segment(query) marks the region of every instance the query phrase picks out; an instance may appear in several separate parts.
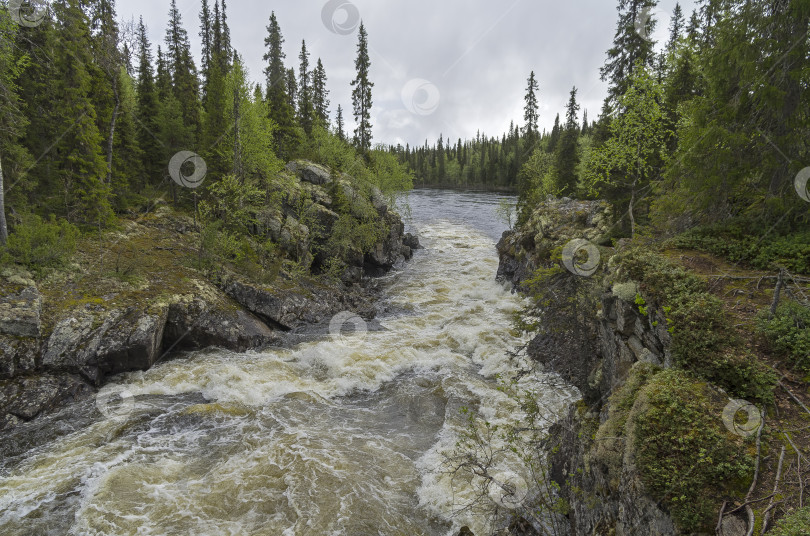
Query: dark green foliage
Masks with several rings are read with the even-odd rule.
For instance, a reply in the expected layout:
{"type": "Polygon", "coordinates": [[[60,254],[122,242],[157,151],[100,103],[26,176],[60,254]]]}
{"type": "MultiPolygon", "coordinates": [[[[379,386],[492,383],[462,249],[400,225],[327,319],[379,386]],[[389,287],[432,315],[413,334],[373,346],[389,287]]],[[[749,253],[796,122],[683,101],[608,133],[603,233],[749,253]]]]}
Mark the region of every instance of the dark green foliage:
{"type": "Polygon", "coordinates": [[[764,310],[758,315],[757,324],[757,330],[768,342],[772,349],[782,356],[786,357],[802,372],[810,372],[810,308],[793,301],[789,301],[780,305],[772,317],[769,310],[764,310]]]}
{"type": "Polygon", "coordinates": [[[58,268],[66,265],[75,251],[79,232],[77,228],[63,219],[57,220],[53,214],[49,221],[44,221],[37,215],[25,215],[21,225],[16,226],[10,235],[5,248],[0,247],[0,254],[3,264],[15,263],[20,264],[29,269],[39,272],[48,268],[58,268]]]}
{"type": "Polygon", "coordinates": [[[754,460],[736,443],[740,440],[725,429],[721,420],[722,404],[712,403],[711,394],[704,383],[694,380],[681,370],[665,370],[654,376],[638,394],[644,401],[636,400],[640,410],[631,415],[634,427],[634,447],[636,451],[636,462],[645,486],[666,506],[679,529],[686,534],[706,530],[716,521],[715,498],[729,493],[741,497],[753,474],[754,460]]]}
{"type": "Polygon", "coordinates": [[[810,522],[810,507],[804,507],[791,512],[779,521],[775,529],[769,532],[769,536],[806,536],[810,522]]]}
{"type": "Polygon", "coordinates": [[[723,257],[734,263],[739,263],[759,269],[770,270],[780,266],[792,272],[800,274],[810,274],[810,230],[781,236],[778,232],[766,233],[767,229],[758,228],[752,225],[750,221],[731,221],[731,222],[702,226],[681,234],[670,241],[673,246],[686,249],[695,249],[712,253],[723,257]]]}

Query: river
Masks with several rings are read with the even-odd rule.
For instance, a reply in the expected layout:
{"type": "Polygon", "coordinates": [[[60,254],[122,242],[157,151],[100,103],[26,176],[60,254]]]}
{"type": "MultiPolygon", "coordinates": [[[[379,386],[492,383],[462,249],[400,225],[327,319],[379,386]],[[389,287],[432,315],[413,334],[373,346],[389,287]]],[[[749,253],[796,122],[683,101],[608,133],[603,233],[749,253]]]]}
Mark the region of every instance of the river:
{"type": "MultiPolygon", "coordinates": [[[[511,315],[523,306],[522,299],[494,280],[498,260],[494,245],[506,226],[494,215],[501,194],[419,190],[409,194],[407,224],[425,246],[411,261],[385,277],[379,321],[338,335],[317,337],[289,348],[242,353],[214,349],[186,354],[145,371],[118,376],[101,392],[118,394],[75,404],[58,414],[25,425],[0,441],[0,535],[348,535],[454,535],[466,524],[479,536],[488,534],[500,520],[485,508],[464,508],[477,498],[480,482],[447,472],[443,455],[453,450],[468,424],[462,408],[469,408],[493,423],[505,423],[521,415],[513,400],[499,390],[498,374],[508,378],[518,365],[506,353],[523,342],[511,326],[511,315]]],[[[575,393],[563,387],[548,388],[542,372],[521,377],[522,387],[537,386],[537,398],[550,417],[564,409],[575,393]]],[[[532,482],[527,470],[516,457],[499,456],[493,468],[532,482]]]]}

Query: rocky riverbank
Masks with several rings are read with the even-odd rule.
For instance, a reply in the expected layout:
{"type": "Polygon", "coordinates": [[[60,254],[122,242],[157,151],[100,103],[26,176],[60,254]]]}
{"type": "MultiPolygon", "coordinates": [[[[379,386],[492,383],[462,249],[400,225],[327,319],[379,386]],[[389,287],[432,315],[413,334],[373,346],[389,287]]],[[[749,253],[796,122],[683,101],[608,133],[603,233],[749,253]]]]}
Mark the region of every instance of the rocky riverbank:
{"type": "Polygon", "coordinates": [[[354,185],[353,179],[310,162],[298,161],[286,166],[282,208],[257,214],[255,232],[276,244],[280,258],[295,259],[295,263],[279,264],[273,278],[259,278],[222,266],[206,271],[193,262],[202,246],[195,218],[161,203],[148,213],[122,222],[121,228],[100,238],[85,240],[69,268],[36,277],[21,268],[7,267],[0,278],[0,430],[7,429],[95,392],[112,374],[147,369],[179,352],[213,346],[238,351],[288,344],[294,334],[318,325],[325,327],[338,312],[348,311],[367,320],[376,316],[374,276],[380,276],[411,256],[419,241],[405,232],[403,222],[375,187],[364,193],[354,185]],[[342,253],[342,271],[331,278],[323,276],[323,260],[310,253],[331,240],[342,214],[356,213],[384,230],[366,251],[351,246],[342,253]],[[306,207],[307,221],[301,220],[302,206],[306,207]]]}
{"type": "MultiPolygon", "coordinates": [[[[661,282],[641,280],[635,273],[646,253],[630,255],[631,245],[621,241],[615,249],[604,242],[612,221],[609,207],[602,202],[548,199],[516,230],[505,233],[498,245],[500,260],[498,276],[536,299],[542,326],[527,348],[529,356],[579,388],[583,399],[571,407],[568,416],[552,427],[546,451],[552,477],[566,506],[570,535],[610,534],[669,535],[694,533],[696,527],[703,527],[724,501],[740,501],[754,471],[743,438],[727,432],[720,418],[728,398],[723,389],[682,372],[673,355],[672,315],[668,304],[653,298],[652,286],[661,282]],[[726,462],[738,469],[736,482],[711,482],[718,466],[726,462]],[[704,434],[712,438],[715,458],[707,463],[697,451],[704,434]],[[679,496],[680,482],[691,479],[693,488],[679,496]],[[685,440],[685,430],[704,427],[697,433],[685,440]],[[683,476],[671,469],[667,457],[683,470],[683,476]],[[671,415],[661,421],[661,412],[671,415]],[[678,441],[691,444],[686,449],[678,441]]],[[[721,516],[720,533],[728,536],[745,534],[746,522],[737,515],[721,516]]],[[[668,278],[687,277],[673,268],[668,278]]]]}

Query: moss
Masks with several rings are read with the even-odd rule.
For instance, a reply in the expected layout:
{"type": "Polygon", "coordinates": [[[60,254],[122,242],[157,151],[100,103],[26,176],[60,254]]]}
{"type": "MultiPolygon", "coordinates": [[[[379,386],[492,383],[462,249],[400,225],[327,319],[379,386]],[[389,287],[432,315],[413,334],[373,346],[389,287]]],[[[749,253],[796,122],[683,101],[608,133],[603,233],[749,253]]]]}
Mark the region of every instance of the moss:
{"type": "Polygon", "coordinates": [[[660,501],[670,512],[674,521],[680,530],[686,533],[709,529],[715,520],[717,498],[723,496],[742,497],[753,475],[754,460],[752,456],[742,448],[742,438],[731,433],[722,424],[723,401],[712,393],[706,383],[693,378],[684,371],[666,370],[654,376],[641,388],[628,418],[628,441],[632,441],[636,462],[642,481],[655,499],[660,501]]]}

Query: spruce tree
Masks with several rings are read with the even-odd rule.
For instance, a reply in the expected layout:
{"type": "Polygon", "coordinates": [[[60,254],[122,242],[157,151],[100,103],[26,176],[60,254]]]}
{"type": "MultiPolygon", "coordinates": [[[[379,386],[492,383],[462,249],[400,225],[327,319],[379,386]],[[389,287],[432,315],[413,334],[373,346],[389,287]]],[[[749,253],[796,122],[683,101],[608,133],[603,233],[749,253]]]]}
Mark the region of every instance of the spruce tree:
{"type": "Polygon", "coordinates": [[[341,105],[338,105],[336,116],[336,135],[341,141],[345,141],[346,137],[344,129],[344,124],[343,113],[341,105]]]}
{"type": "Polygon", "coordinates": [[[525,98],[524,117],[525,125],[524,129],[526,133],[527,139],[534,140],[538,133],[538,122],[539,116],[538,112],[539,108],[537,96],[537,91],[539,90],[539,86],[536,80],[534,71],[531,71],[526,92],[525,98]]]}
{"type": "Polygon", "coordinates": [[[600,70],[601,80],[609,82],[608,96],[614,104],[627,89],[629,79],[636,65],[641,65],[645,67],[653,67],[655,58],[654,43],[649,37],[653,34],[657,22],[652,18],[644,19],[645,15],[651,13],[657,4],[657,0],[619,0],[617,8],[619,15],[613,45],[608,51],[606,63],[600,70]]]}
{"type": "Polygon", "coordinates": [[[286,74],[286,82],[288,103],[294,114],[296,112],[298,101],[298,84],[296,74],[294,68],[288,68],[286,74]]]}
{"type": "Polygon", "coordinates": [[[352,88],[353,113],[357,126],[354,132],[354,145],[362,154],[367,154],[371,147],[372,131],[370,111],[372,106],[372,89],[374,85],[369,79],[370,61],[368,51],[368,37],[363,22],[361,21],[358,36],[357,56],[355,66],[357,74],[355,79],[351,82],[352,88]]]}
{"type": "Polygon", "coordinates": [[[213,40],[213,19],[208,0],[202,0],[201,11],[199,16],[200,20],[200,31],[199,35],[202,43],[201,60],[201,72],[203,80],[203,104],[205,101],[205,96],[207,93],[207,89],[209,82],[209,71],[211,63],[213,40]]]}
{"type": "Polygon", "coordinates": [[[165,42],[167,46],[167,59],[171,72],[174,96],[180,104],[185,128],[196,137],[200,127],[200,113],[198,83],[196,70],[191,53],[188,35],[182,24],[181,16],[176,4],[176,0],[171,0],[168,25],[165,38],[165,42]]]}
{"type": "Polygon", "coordinates": [[[328,98],[327,79],[324,67],[320,58],[318,58],[316,66],[312,74],[312,100],[316,118],[319,123],[327,129],[330,121],[330,113],[328,108],[330,103],[328,98]]]}
{"type": "Polygon", "coordinates": [[[295,110],[290,104],[290,99],[287,92],[287,74],[284,63],[285,55],[283,48],[284,39],[274,11],[270,17],[265,43],[266,51],[263,58],[267,63],[264,70],[266,87],[265,92],[269,110],[269,115],[276,125],[274,136],[277,153],[284,160],[290,159],[298,142],[295,123],[295,110]]]}
{"type": "Polygon", "coordinates": [[[313,104],[312,86],[311,84],[312,74],[309,69],[309,53],[306,47],[305,41],[302,41],[302,47],[299,56],[298,109],[298,118],[300,123],[307,135],[311,135],[312,131],[314,111],[313,104]]]}
{"type": "Polygon", "coordinates": [[[578,145],[579,129],[577,114],[580,107],[576,100],[577,90],[575,86],[571,91],[569,100],[566,109],[566,123],[561,137],[559,151],[557,155],[557,187],[563,195],[570,196],[575,195],[577,188],[577,181],[576,170],[579,163],[578,145]]]}
{"type": "Polygon", "coordinates": [[[137,98],[136,114],[137,124],[137,138],[143,156],[141,169],[143,173],[140,183],[142,187],[148,184],[155,184],[160,176],[163,166],[161,161],[162,151],[158,137],[159,127],[157,122],[159,111],[159,100],[155,82],[152,62],[151,45],[148,39],[145,26],[141,17],[138,27],[138,76],[136,88],[137,98]]]}

